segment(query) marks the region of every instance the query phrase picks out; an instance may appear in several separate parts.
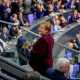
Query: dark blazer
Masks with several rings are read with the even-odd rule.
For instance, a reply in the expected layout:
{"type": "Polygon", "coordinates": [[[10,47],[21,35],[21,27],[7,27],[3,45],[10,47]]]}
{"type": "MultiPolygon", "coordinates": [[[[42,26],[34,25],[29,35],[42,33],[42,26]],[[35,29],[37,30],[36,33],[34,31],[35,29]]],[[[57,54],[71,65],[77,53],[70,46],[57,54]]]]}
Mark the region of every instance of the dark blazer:
{"type": "Polygon", "coordinates": [[[19,37],[17,43],[16,47],[17,45],[17,48],[21,49],[23,45],[26,41],[26,39],[25,35],[23,35],[19,37]]]}
{"type": "MultiPolygon", "coordinates": [[[[52,80],[68,80],[68,79],[64,74],[64,73],[59,71],[55,69],[53,70],[49,73],[46,75],[48,75],[48,79],[49,78],[52,80]]],[[[70,80],[70,79],[69,78],[69,80],[70,80]]]]}
{"type": "Polygon", "coordinates": [[[13,27],[9,30],[9,34],[11,38],[12,37],[16,36],[18,32],[18,28],[14,29],[13,27]]]}
{"type": "Polygon", "coordinates": [[[75,5],[75,10],[76,8],[79,12],[80,10],[80,2],[76,2],[75,5]]]}
{"type": "Polygon", "coordinates": [[[26,19],[22,17],[22,19],[18,18],[19,22],[19,24],[20,26],[24,26],[24,22],[25,23],[28,21],[26,19]]]}
{"type": "Polygon", "coordinates": [[[48,68],[50,68],[54,65],[53,64],[52,51],[54,43],[54,42],[53,38],[51,34],[46,34],[48,35],[44,35],[38,39],[38,41],[34,43],[33,48],[31,51],[31,53],[30,62],[29,62],[32,68],[37,71],[41,73],[46,72],[44,71],[48,68]]]}

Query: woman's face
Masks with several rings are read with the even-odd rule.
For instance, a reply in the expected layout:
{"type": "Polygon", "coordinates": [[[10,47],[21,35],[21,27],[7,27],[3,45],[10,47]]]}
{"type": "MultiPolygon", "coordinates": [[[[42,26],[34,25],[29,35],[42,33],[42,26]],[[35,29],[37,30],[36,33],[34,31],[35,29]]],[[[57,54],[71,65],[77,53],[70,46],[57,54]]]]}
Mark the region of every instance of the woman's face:
{"type": "Polygon", "coordinates": [[[47,34],[48,31],[45,29],[45,25],[43,24],[44,25],[40,25],[38,29],[39,30],[39,34],[42,35],[47,34]]]}
{"type": "Polygon", "coordinates": [[[78,13],[78,11],[76,9],[74,12],[74,15],[77,15],[78,13]]]}

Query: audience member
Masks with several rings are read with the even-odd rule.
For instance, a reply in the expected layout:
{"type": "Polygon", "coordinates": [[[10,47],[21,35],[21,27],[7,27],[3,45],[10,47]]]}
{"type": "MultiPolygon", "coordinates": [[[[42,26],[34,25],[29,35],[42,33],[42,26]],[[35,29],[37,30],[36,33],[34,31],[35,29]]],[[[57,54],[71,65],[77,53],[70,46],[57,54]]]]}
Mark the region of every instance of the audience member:
{"type": "Polygon", "coordinates": [[[68,59],[71,58],[73,58],[74,53],[72,52],[74,51],[69,50],[72,49],[73,49],[73,43],[69,42],[67,46],[69,48],[71,49],[66,49],[65,50],[65,56],[64,57],[68,59]]]}
{"type": "Polygon", "coordinates": [[[48,15],[54,12],[53,9],[53,5],[52,4],[48,4],[48,6],[46,10],[46,15],[48,15]]]}
{"type": "Polygon", "coordinates": [[[61,15],[63,14],[59,15],[60,25],[63,27],[67,25],[67,21],[63,15],[61,15]]]}
{"type": "Polygon", "coordinates": [[[78,17],[78,11],[75,9],[73,13],[72,15],[71,13],[70,24],[72,22],[76,22],[78,17]]]}
{"type": "Polygon", "coordinates": [[[3,0],[0,0],[0,19],[5,21],[6,19],[5,12],[6,14],[6,6],[3,2],[3,0]]]}
{"type": "Polygon", "coordinates": [[[70,76],[66,76],[69,74],[70,65],[70,61],[68,59],[64,58],[59,58],[56,63],[55,69],[53,69],[49,68],[46,72],[46,76],[52,80],[67,80],[71,78],[67,78],[70,76]]]}
{"type": "Polygon", "coordinates": [[[12,1],[10,7],[11,5],[11,15],[16,14],[19,12],[19,5],[17,1],[18,0],[14,0],[12,1]]]}
{"type": "Polygon", "coordinates": [[[39,25],[39,34],[42,36],[34,43],[30,52],[31,56],[30,57],[30,62],[29,62],[31,66],[34,70],[39,72],[44,75],[44,74],[47,69],[52,67],[53,65],[52,52],[53,47],[54,43],[54,41],[52,35],[50,33],[51,28],[51,24],[47,21],[44,22],[39,25]]]}
{"type": "Polygon", "coordinates": [[[41,17],[45,16],[45,12],[43,4],[37,4],[36,9],[36,15],[37,19],[41,18],[41,17]]]}
{"type": "Polygon", "coordinates": [[[55,22],[54,28],[55,32],[60,32],[60,31],[64,32],[66,30],[62,28],[61,28],[60,24],[60,20],[58,19],[56,19],[55,22]]]}
{"type": "Polygon", "coordinates": [[[23,75],[23,80],[41,80],[40,75],[38,72],[34,71],[29,71],[31,72],[26,72],[24,76],[23,75]]]}
{"type": "Polygon", "coordinates": [[[27,56],[26,58],[26,53],[24,51],[22,47],[26,41],[26,39],[25,35],[23,35],[21,30],[18,30],[18,38],[17,45],[16,45],[18,53],[19,61],[20,65],[26,65],[27,59],[26,61],[27,56]]]}
{"type": "Polygon", "coordinates": [[[18,32],[19,28],[18,30],[18,26],[15,22],[15,25],[12,26],[9,31],[9,35],[10,39],[11,39],[17,36],[18,32]]]}
{"type": "Polygon", "coordinates": [[[19,26],[26,26],[27,27],[28,26],[28,22],[23,16],[22,12],[19,12],[18,14],[19,26]]]}
{"type": "Polygon", "coordinates": [[[9,33],[7,28],[5,27],[4,27],[0,36],[1,39],[5,42],[7,42],[9,39],[9,33]]]}

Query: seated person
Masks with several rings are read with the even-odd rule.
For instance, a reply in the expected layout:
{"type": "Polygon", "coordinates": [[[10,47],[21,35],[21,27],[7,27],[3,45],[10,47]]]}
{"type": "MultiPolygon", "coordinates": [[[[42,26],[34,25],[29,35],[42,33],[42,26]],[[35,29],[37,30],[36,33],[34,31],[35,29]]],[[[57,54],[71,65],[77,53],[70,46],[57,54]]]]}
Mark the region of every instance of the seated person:
{"type": "Polygon", "coordinates": [[[57,32],[63,31],[61,32],[65,31],[65,29],[61,28],[59,19],[57,19],[56,21],[55,19],[54,31],[57,32]]]}
{"type": "Polygon", "coordinates": [[[60,25],[61,26],[63,27],[67,25],[67,21],[63,15],[61,15],[63,14],[59,15],[60,25]]]}
{"type": "MultiPolygon", "coordinates": [[[[75,38],[71,38],[68,44],[68,48],[78,50],[80,50],[80,49],[76,42],[75,38]]],[[[76,53],[68,49],[65,49],[65,58],[69,58],[67,59],[72,58],[74,58],[76,54],[74,54],[76,53]]]]}
{"type": "Polygon", "coordinates": [[[75,9],[72,15],[71,14],[70,23],[72,22],[76,22],[76,21],[78,17],[78,11],[75,9]]]}
{"type": "Polygon", "coordinates": [[[80,0],[75,0],[75,9],[79,11],[80,11],[80,0]]]}
{"type": "Polygon", "coordinates": [[[23,16],[22,12],[19,12],[18,15],[19,25],[22,26],[26,26],[27,27],[29,25],[27,21],[23,16]]]}
{"type": "Polygon", "coordinates": [[[68,59],[64,58],[59,58],[56,63],[55,69],[53,69],[49,68],[46,72],[46,76],[52,80],[68,80],[69,78],[67,76],[69,72],[70,66],[70,61],[68,59]]]}
{"type": "MultiPolygon", "coordinates": [[[[65,56],[64,57],[68,59],[73,58],[73,54],[74,54],[71,50],[67,49],[65,49],[65,56]]],[[[68,44],[68,48],[73,49],[73,43],[69,42],[68,44]]]]}
{"type": "Polygon", "coordinates": [[[57,0],[59,1],[55,1],[54,6],[54,11],[57,12],[61,11],[63,9],[62,0],[57,0]]]}
{"type": "Polygon", "coordinates": [[[9,36],[8,29],[5,27],[3,27],[2,32],[0,36],[1,39],[5,42],[7,42],[9,40],[9,36]]]}
{"type": "Polygon", "coordinates": [[[54,13],[53,9],[53,5],[52,4],[48,4],[48,6],[46,10],[46,15],[48,15],[52,13],[53,11],[54,13]]]}
{"type": "Polygon", "coordinates": [[[26,72],[24,76],[23,75],[23,80],[41,80],[40,75],[38,72],[34,71],[29,71],[31,72],[26,72]]]}
{"type": "Polygon", "coordinates": [[[70,43],[74,44],[73,45],[73,49],[78,50],[80,50],[79,46],[78,46],[75,38],[71,38],[70,41],[70,43]]]}
{"type": "Polygon", "coordinates": [[[64,7],[64,9],[68,9],[72,7],[71,6],[72,0],[65,0],[67,1],[63,4],[62,4],[64,7]]]}
{"type": "Polygon", "coordinates": [[[37,19],[41,18],[41,17],[45,16],[45,12],[43,4],[37,4],[36,9],[36,15],[37,19]]]}
{"type": "Polygon", "coordinates": [[[12,24],[13,23],[15,22],[19,24],[19,19],[18,21],[17,17],[18,19],[17,14],[13,14],[11,20],[12,24]]]}
{"type": "Polygon", "coordinates": [[[18,26],[15,22],[14,24],[16,24],[12,26],[9,31],[9,35],[10,39],[11,39],[17,36],[18,32],[19,28],[18,30],[18,26]]]}
{"type": "Polygon", "coordinates": [[[22,30],[18,30],[18,35],[17,46],[16,44],[18,54],[19,60],[19,64],[22,65],[26,65],[27,61],[26,59],[27,57],[26,52],[24,52],[24,49],[22,47],[26,41],[26,39],[25,35],[22,34],[22,30]]]}

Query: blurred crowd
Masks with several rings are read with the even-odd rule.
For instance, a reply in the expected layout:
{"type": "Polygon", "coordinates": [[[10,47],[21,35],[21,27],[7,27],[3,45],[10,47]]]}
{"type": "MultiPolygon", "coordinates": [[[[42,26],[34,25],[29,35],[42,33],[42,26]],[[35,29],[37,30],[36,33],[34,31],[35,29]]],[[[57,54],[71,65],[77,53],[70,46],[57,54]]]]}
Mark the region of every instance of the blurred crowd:
{"type": "MultiPolygon", "coordinates": [[[[55,33],[60,32],[64,32],[65,30],[66,25],[71,24],[69,23],[78,22],[76,23],[80,24],[80,0],[0,0],[0,21],[4,21],[8,22],[13,23],[13,25],[9,24],[10,25],[6,24],[0,22],[0,53],[3,52],[7,42],[8,42],[12,39],[18,38],[16,46],[17,48],[19,59],[19,61],[20,65],[24,65],[27,64],[26,59],[26,52],[27,54],[28,59],[30,59],[30,64],[33,69],[39,72],[43,75],[48,77],[52,79],[57,79],[48,74],[44,75],[43,72],[47,70],[47,68],[51,68],[53,64],[52,55],[52,49],[54,45],[54,39],[52,39],[52,35],[55,33]],[[48,15],[52,17],[51,19],[40,24],[38,30],[39,28],[39,33],[41,36],[40,38],[35,41],[31,44],[30,43],[26,41],[26,36],[22,33],[24,33],[21,28],[21,27],[25,27],[27,30],[33,22],[48,15]],[[69,10],[67,9],[72,9],[73,11],[71,15],[70,15],[66,18],[63,13],[65,9],[66,10],[69,10]],[[57,12],[61,14],[58,15],[54,14],[57,12]],[[35,60],[36,58],[37,60],[37,61],[35,60]],[[42,63],[39,62],[43,61],[42,62],[42,63]],[[38,52],[38,56],[37,54],[38,52]],[[31,53],[33,54],[30,54],[31,53]]],[[[64,57],[68,59],[69,60],[62,59],[60,61],[64,61],[65,60],[65,63],[68,62],[68,64],[70,59],[70,63],[73,67],[74,69],[77,65],[77,70],[73,71],[75,73],[71,73],[69,77],[73,79],[73,78],[75,79],[77,75],[77,72],[79,72],[79,65],[76,63],[79,63],[75,60],[72,59],[74,59],[76,54],[68,49],[67,50],[66,48],[64,57]]],[[[80,51],[80,31],[75,34],[75,37],[71,38],[67,45],[70,49],[74,49],[80,51]]],[[[66,73],[62,71],[63,69],[64,62],[61,66],[59,61],[57,66],[59,66],[61,72],[66,73]]],[[[64,78],[64,79],[68,80],[67,79],[64,74],[64,78]]],[[[48,71],[48,73],[52,71],[52,69],[48,71]]],[[[59,75],[58,77],[60,77],[59,75]]],[[[69,66],[68,67],[69,69],[69,66]]]]}

